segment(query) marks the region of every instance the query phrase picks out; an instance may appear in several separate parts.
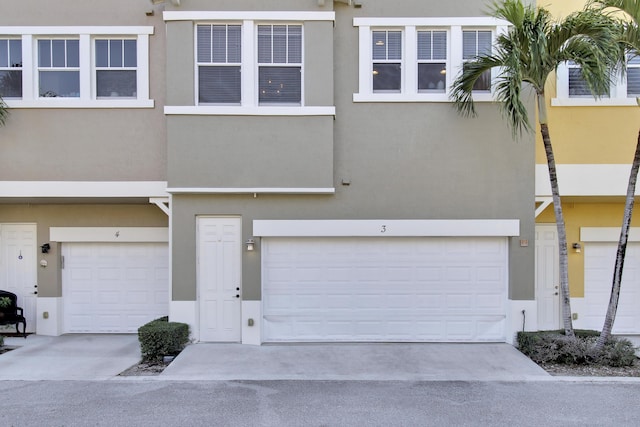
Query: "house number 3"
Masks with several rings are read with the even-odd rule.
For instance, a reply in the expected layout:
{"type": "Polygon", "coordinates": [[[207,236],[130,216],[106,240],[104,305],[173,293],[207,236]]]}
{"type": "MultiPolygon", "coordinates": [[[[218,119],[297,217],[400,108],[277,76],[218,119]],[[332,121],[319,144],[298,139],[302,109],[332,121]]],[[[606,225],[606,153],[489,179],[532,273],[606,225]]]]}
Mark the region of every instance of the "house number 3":
{"type": "Polygon", "coordinates": [[[380,232],[382,233],[386,233],[387,229],[387,226],[386,225],[382,225],[381,228],[380,232]]]}

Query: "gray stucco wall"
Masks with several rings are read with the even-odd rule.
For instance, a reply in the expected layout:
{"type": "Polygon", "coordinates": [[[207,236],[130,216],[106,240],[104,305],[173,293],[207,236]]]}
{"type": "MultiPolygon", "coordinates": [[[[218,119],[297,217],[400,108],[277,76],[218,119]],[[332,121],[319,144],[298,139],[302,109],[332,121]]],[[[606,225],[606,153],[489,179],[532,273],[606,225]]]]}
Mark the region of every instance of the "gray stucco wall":
{"type": "Polygon", "coordinates": [[[146,16],[153,8],[148,0],[111,0],[107,2],[94,0],[83,1],[69,0],[42,1],[38,0],[3,0],[0,9],[0,26],[154,26],[154,33],[149,40],[150,96],[155,102],[155,108],[131,109],[101,109],[43,108],[13,109],[5,127],[0,129],[2,152],[0,159],[1,180],[136,180],[145,181],[166,180],[166,139],[163,109],[165,101],[165,29],[161,13],[146,16]]]}
{"type": "MultiPolygon", "coordinates": [[[[333,158],[332,179],[336,195],[224,195],[174,195],[172,202],[174,300],[196,300],[195,225],[197,215],[237,215],[243,218],[243,240],[252,236],[252,220],[257,219],[520,219],[520,235],[510,239],[509,297],[513,299],[534,299],[534,259],[533,244],[520,248],[520,239],[534,241],[534,138],[528,134],[518,142],[514,141],[496,106],[487,103],[478,105],[479,118],[469,119],[459,117],[450,103],[352,103],[353,93],[358,91],[358,31],[353,26],[353,16],[482,16],[487,4],[483,1],[451,2],[366,0],[360,10],[336,4],[336,22],[333,34],[334,67],[332,92],[337,112],[333,128],[333,158]],[[342,180],[350,181],[350,186],[342,186],[342,180]]],[[[190,125],[207,127],[206,122],[223,134],[241,138],[249,133],[235,133],[231,130],[263,125],[261,120],[251,117],[235,118],[225,125],[225,117],[206,117],[197,122],[169,119],[169,142],[171,157],[185,144],[176,138],[190,125]]],[[[261,299],[259,248],[257,253],[243,253],[243,299],[248,300],[261,299]]],[[[216,8],[222,10],[234,4],[234,9],[268,8],[261,2],[216,2],[216,8]]],[[[316,165],[297,151],[276,151],[272,155],[301,160],[314,172],[316,165]]],[[[248,143],[239,142],[237,152],[233,147],[220,153],[235,159],[241,155],[252,158],[248,143]]],[[[201,175],[175,174],[170,161],[170,180],[183,184],[192,176],[200,183],[201,175]]],[[[315,1],[297,2],[295,9],[331,10],[331,1],[323,8],[317,7],[315,1]]],[[[255,179],[261,175],[259,157],[248,163],[255,179]]],[[[208,2],[184,1],[185,8],[212,7],[208,2]]],[[[292,117],[290,124],[302,135],[312,135],[292,117]]],[[[331,89],[324,80],[315,90],[318,94],[331,89]]],[[[229,182],[241,182],[232,176],[229,182]]]]}
{"type": "Polygon", "coordinates": [[[168,227],[168,217],[155,205],[129,205],[111,204],[107,205],[83,204],[78,205],[58,204],[49,204],[45,205],[33,204],[10,205],[0,204],[0,223],[37,223],[37,244],[51,243],[51,251],[46,255],[38,253],[37,261],[45,258],[49,264],[46,269],[38,268],[38,297],[60,297],[62,293],[60,262],[60,245],[50,241],[49,234],[50,227],[168,227]]]}

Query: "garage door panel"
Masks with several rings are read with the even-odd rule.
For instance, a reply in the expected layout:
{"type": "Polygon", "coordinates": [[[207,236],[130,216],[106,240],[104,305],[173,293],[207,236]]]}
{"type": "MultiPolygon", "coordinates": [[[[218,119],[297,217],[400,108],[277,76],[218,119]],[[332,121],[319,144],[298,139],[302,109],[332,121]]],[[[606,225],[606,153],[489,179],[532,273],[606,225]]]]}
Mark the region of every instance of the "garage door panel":
{"type": "Polygon", "coordinates": [[[153,319],[167,314],[169,298],[167,277],[168,263],[168,244],[158,243],[64,243],[62,247],[66,265],[62,271],[63,289],[64,331],[82,333],[135,333],[138,327],[153,319]]]}
{"type": "Polygon", "coordinates": [[[506,238],[314,238],[310,239],[270,238],[263,240],[263,294],[264,334],[267,341],[343,341],[504,341],[506,296],[506,238]]]}
{"type": "MultiPolygon", "coordinates": [[[[617,247],[617,243],[587,243],[585,247],[585,295],[584,300],[586,312],[584,318],[586,328],[600,330],[603,324],[610,296],[611,284],[617,247]]],[[[628,243],[622,280],[618,309],[613,329],[613,334],[640,334],[640,275],[640,243],[628,243]]]]}

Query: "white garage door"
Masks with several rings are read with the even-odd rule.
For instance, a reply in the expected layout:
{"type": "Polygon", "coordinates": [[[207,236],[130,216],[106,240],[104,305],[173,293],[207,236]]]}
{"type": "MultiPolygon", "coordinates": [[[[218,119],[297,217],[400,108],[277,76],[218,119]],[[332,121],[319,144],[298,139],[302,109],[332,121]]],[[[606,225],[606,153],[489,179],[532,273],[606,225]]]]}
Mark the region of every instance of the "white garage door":
{"type": "Polygon", "coordinates": [[[403,341],[416,342],[439,341],[505,341],[505,320],[507,292],[507,238],[264,238],[263,243],[263,341],[403,341]]]}
{"type": "MultiPolygon", "coordinates": [[[[617,243],[586,243],[585,248],[585,291],[584,300],[585,306],[584,327],[588,329],[602,330],[603,324],[610,296],[615,258],[617,249],[617,243]]],[[[614,334],[640,334],[640,243],[629,243],[627,247],[619,303],[613,330],[614,334]]]]}
{"type": "Polygon", "coordinates": [[[164,243],[66,243],[61,246],[64,259],[64,267],[62,271],[63,289],[64,331],[72,333],[135,333],[140,326],[153,319],[168,314],[169,297],[168,270],[168,245],[164,243]]]}

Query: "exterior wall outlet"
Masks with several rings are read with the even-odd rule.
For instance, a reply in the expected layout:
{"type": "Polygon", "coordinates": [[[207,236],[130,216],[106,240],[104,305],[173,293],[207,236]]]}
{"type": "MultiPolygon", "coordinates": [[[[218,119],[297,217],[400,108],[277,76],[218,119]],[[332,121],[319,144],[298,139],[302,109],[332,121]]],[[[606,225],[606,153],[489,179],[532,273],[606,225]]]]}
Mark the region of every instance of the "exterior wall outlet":
{"type": "Polygon", "coordinates": [[[578,318],[578,313],[572,313],[572,320],[577,320],[578,318]]]}

